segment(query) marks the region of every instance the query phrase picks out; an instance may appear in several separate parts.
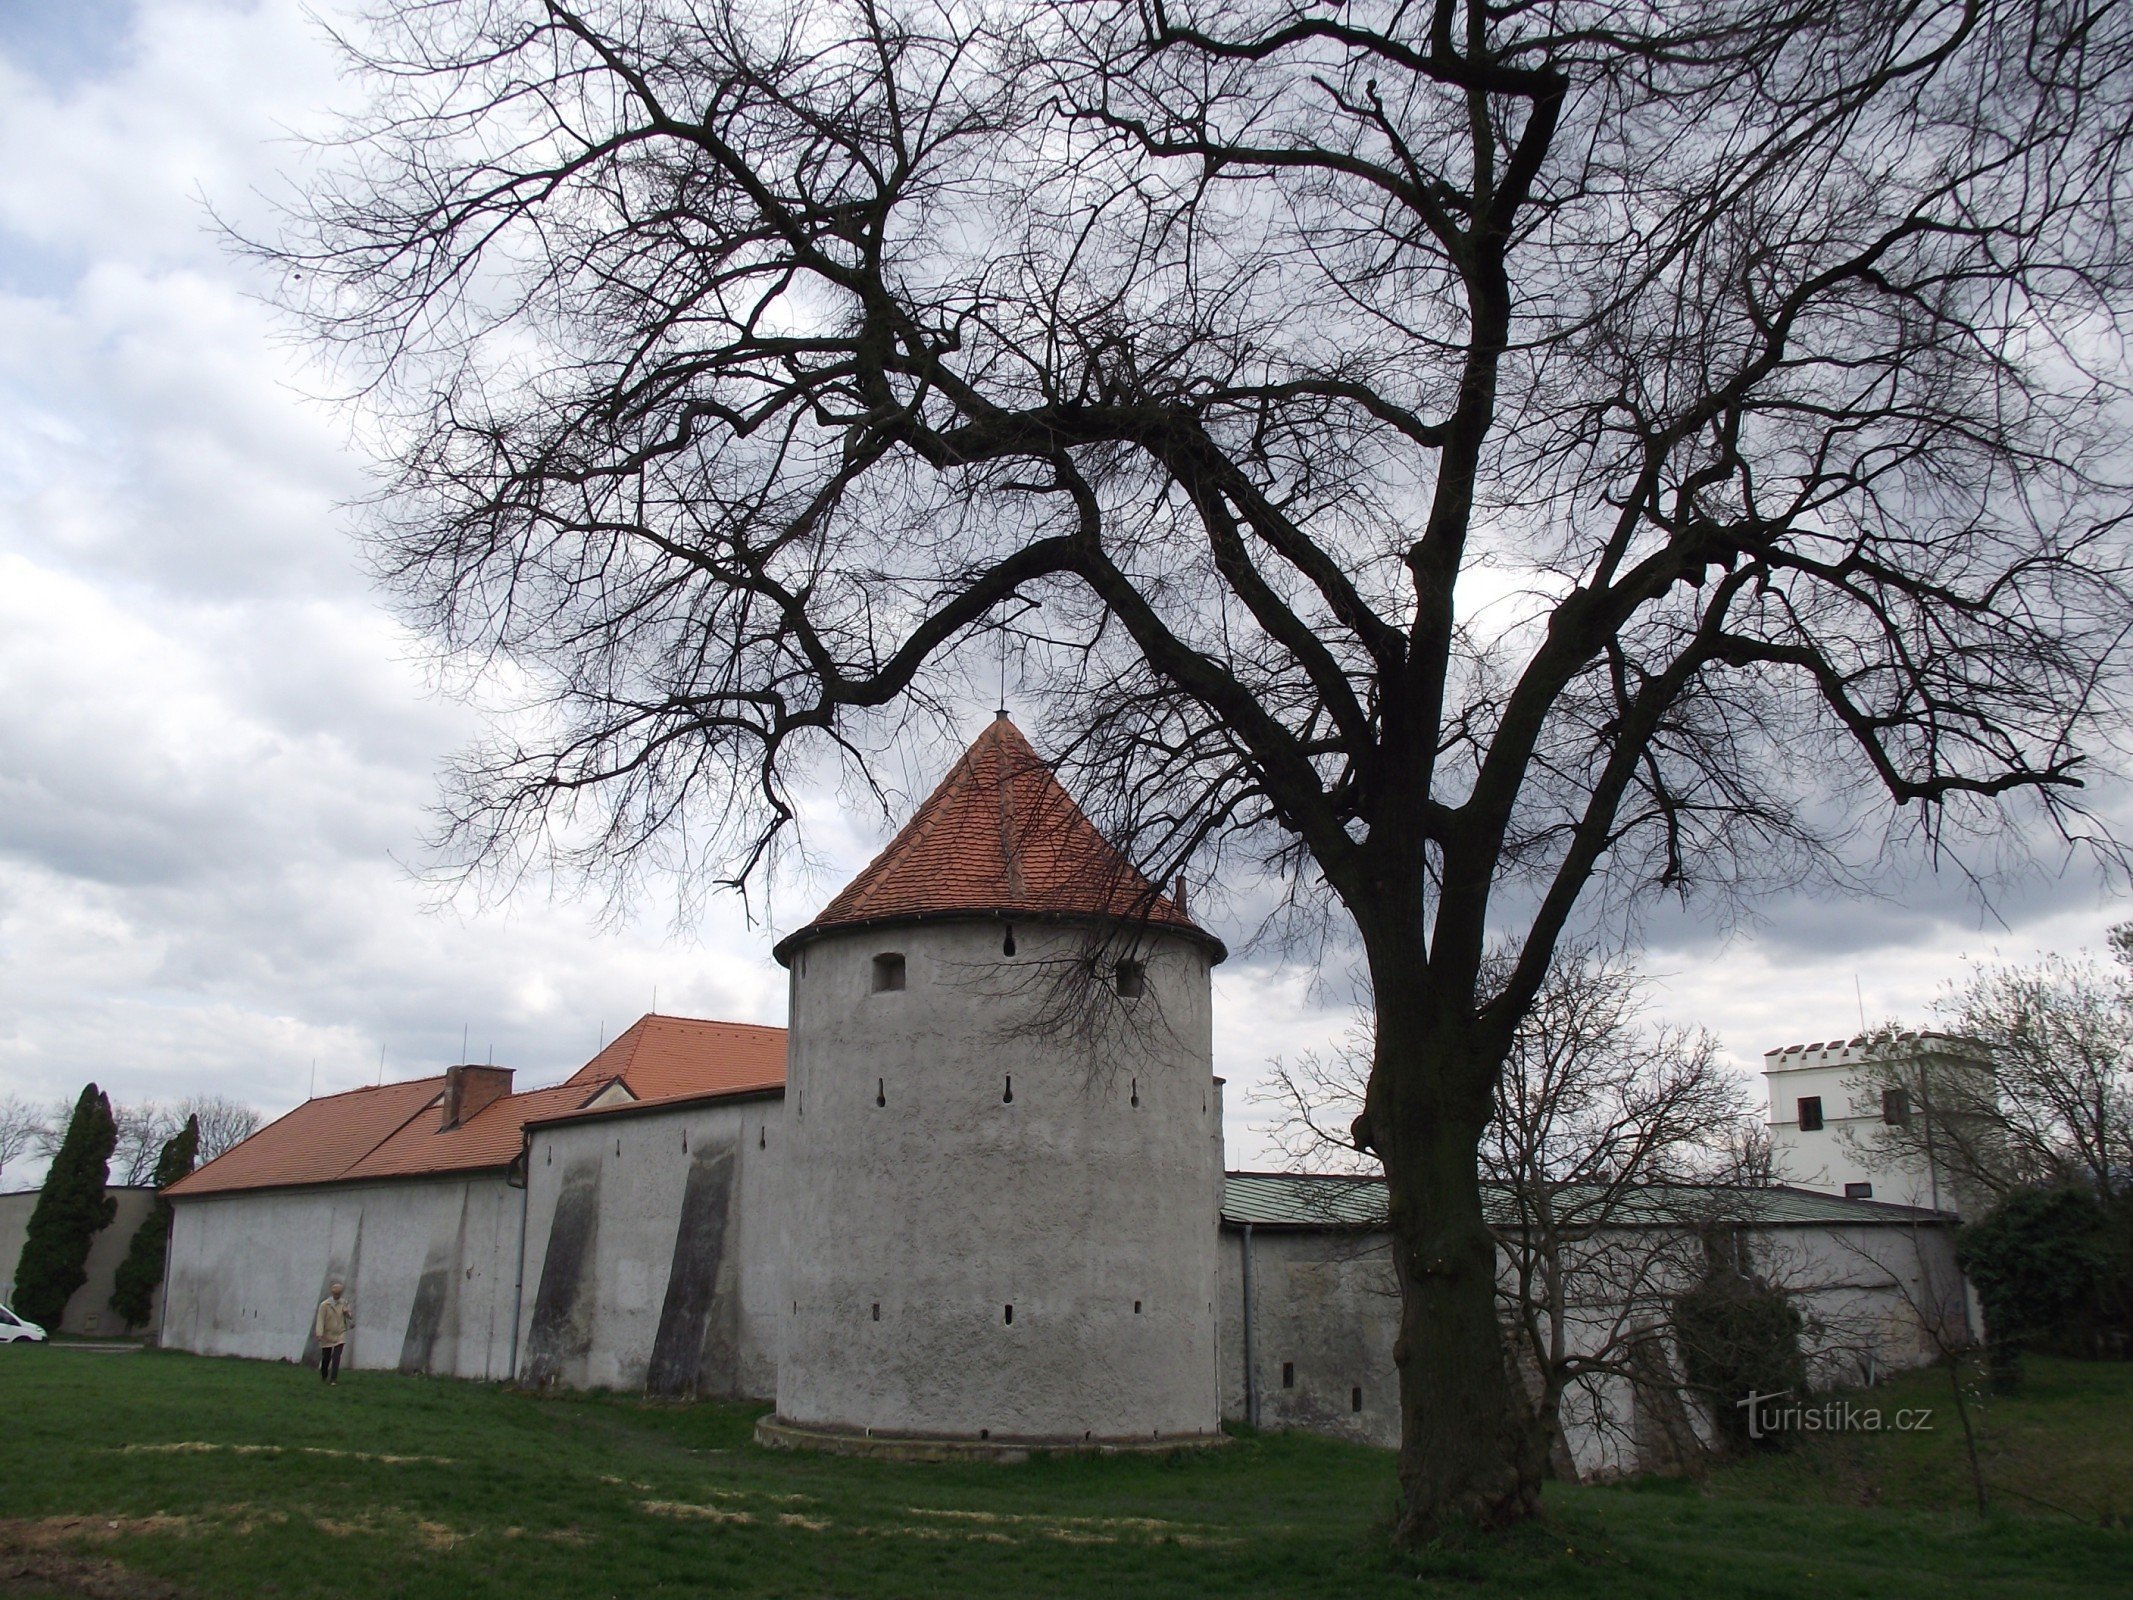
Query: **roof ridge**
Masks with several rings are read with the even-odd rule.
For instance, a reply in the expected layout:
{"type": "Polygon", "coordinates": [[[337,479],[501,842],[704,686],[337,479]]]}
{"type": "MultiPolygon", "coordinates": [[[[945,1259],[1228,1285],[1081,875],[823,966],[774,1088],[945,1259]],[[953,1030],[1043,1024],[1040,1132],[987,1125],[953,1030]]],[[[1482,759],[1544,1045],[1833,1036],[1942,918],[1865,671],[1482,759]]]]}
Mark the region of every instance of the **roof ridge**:
{"type": "Polygon", "coordinates": [[[750,1022],[729,1019],[694,1017],[671,1014],[648,1013],[639,1021],[650,1020],[682,1023],[701,1026],[743,1028],[783,1033],[787,1031],[786,1025],[750,1022]]]}

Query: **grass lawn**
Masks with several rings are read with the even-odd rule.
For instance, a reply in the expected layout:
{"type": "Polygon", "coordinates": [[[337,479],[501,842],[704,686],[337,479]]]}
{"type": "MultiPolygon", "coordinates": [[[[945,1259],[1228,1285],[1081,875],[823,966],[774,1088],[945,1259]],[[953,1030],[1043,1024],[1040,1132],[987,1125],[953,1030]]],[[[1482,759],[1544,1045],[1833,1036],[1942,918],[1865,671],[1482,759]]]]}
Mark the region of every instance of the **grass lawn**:
{"type": "Polygon", "coordinates": [[[1508,1539],[1396,1558],[1383,1539],[1394,1488],[1389,1454],[1300,1436],[1262,1435],[1179,1457],[1037,1461],[1011,1467],[893,1465],[762,1451],[748,1442],[757,1407],[651,1405],[613,1397],[544,1398],[448,1380],[353,1372],[334,1390],[296,1367],[188,1357],[0,1347],[0,1596],[32,1596],[493,1596],[1171,1596],[1756,1597],[2125,1596],[2132,1571],[2133,1368],[2035,1362],[2032,1393],[1987,1407],[1988,1472],[2007,1488],[1982,1522],[1970,1505],[1942,1374],[1917,1374],[1870,1397],[1878,1404],[1938,1404],[1935,1432],[1833,1439],[1686,1482],[1550,1490],[1545,1519],[1508,1539]]]}

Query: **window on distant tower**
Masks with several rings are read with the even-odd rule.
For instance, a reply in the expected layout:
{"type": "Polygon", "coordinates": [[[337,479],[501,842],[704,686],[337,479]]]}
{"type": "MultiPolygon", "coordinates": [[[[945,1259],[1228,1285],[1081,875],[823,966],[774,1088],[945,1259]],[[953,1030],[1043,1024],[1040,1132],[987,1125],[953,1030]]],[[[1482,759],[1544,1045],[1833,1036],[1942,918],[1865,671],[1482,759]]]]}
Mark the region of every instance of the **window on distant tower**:
{"type": "Polygon", "coordinates": [[[1871,1200],[1873,1196],[1873,1187],[1871,1182],[1859,1181],[1861,1182],[1849,1182],[1844,1185],[1845,1198],[1855,1200],[1871,1200]]]}
{"type": "Polygon", "coordinates": [[[904,990],[906,986],[906,959],[901,953],[883,953],[874,957],[872,967],[872,991],[878,993],[904,990]]]}
{"type": "Polygon", "coordinates": [[[1797,1120],[1801,1132],[1820,1131],[1824,1125],[1821,1097],[1803,1097],[1797,1101],[1797,1120]]]}
{"type": "Polygon", "coordinates": [[[1882,1120],[1887,1125],[1899,1127],[1908,1126],[1911,1114],[1910,1097],[1906,1088],[1894,1087],[1882,1090],[1882,1120]]]}
{"type": "Polygon", "coordinates": [[[1141,997],[1145,989],[1145,969],[1142,962],[1126,960],[1118,963],[1115,969],[1114,978],[1116,991],[1120,997],[1130,999],[1141,997]]]}

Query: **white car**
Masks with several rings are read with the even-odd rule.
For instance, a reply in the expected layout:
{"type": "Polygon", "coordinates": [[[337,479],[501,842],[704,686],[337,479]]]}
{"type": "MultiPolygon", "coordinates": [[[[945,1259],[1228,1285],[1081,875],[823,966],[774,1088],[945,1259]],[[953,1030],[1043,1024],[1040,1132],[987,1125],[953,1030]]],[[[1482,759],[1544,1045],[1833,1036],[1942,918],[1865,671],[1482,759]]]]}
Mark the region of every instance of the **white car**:
{"type": "Polygon", "coordinates": [[[4,1304],[0,1304],[0,1344],[15,1342],[44,1342],[48,1336],[41,1326],[20,1317],[4,1304]]]}

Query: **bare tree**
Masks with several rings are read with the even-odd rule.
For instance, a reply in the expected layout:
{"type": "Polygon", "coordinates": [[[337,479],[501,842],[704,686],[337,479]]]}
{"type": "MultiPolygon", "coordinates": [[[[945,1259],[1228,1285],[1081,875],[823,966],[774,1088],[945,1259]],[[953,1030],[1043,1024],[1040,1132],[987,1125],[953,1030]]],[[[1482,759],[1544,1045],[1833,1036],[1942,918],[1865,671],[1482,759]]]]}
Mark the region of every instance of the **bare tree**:
{"type": "Polygon", "coordinates": [[[1967,1284],[1947,1252],[1927,1250],[1923,1228],[1913,1225],[1908,1242],[1916,1280],[1840,1236],[1839,1243],[1863,1265],[1881,1275],[1885,1284],[1902,1298],[1919,1335],[1927,1341],[1949,1380],[1950,1397],[1961,1432],[1976,1513],[1983,1518],[1990,1510],[1975,1411],[1979,1399],[1974,1361],[1979,1344],[1969,1318],[1967,1284]]]}
{"type": "Polygon", "coordinates": [[[1949,1036],[1884,1028],[1873,1039],[1878,1048],[1853,1092],[1870,1099],[1878,1090],[1887,1111],[1859,1142],[1871,1159],[1944,1173],[1975,1201],[1990,1201],[2024,1187],[2078,1184],[2108,1201],[2123,1190],[2133,1169],[2133,966],[2123,954],[2112,968],[2086,954],[2073,958],[2051,953],[2030,965],[1977,965],[1967,979],[1953,987],[1939,1007],[1974,1062],[1948,1062],[1949,1036]]]}
{"type": "Polygon", "coordinates": [[[195,1119],[198,1128],[197,1163],[214,1159],[255,1133],[261,1125],[262,1117],[256,1109],[221,1095],[194,1094],[178,1102],[172,1113],[174,1124],[180,1128],[188,1118],[195,1119]]]}
{"type": "Polygon", "coordinates": [[[194,1094],[172,1105],[151,1101],[113,1106],[119,1136],[111,1161],[112,1182],[128,1187],[151,1183],[163,1146],[193,1118],[198,1126],[197,1162],[206,1163],[257,1131],[262,1119],[257,1111],[222,1095],[194,1094]]]}
{"type": "Polygon", "coordinates": [[[1851,1108],[1873,1119],[1865,1122],[1848,1121],[1839,1138],[1868,1170],[1901,1175],[1913,1202],[1973,1214],[2019,1183],[2013,1172],[1991,1049],[1984,1041],[1956,1033],[1911,1029],[1889,1021],[1852,1040],[1852,1049],[1865,1058],[1844,1083],[1851,1108]]]}
{"type": "Polygon", "coordinates": [[[39,1116],[32,1112],[34,1119],[30,1137],[32,1146],[38,1156],[48,1161],[57,1154],[75,1109],[74,1102],[62,1098],[47,1102],[39,1116]]]}
{"type": "Polygon", "coordinates": [[[109,1183],[121,1187],[140,1187],[150,1183],[164,1145],[183,1124],[183,1118],[161,1102],[151,1101],[114,1103],[112,1110],[117,1139],[109,1161],[109,1183]]]}
{"type": "Polygon", "coordinates": [[[1990,1046],[1997,1099],[1995,1124],[2003,1183],[2077,1183],[2109,1201],[2133,1176],[2133,963],[2122,953],[2115,967],[2106,967],[2087,954],[2072,959],[2054,953],[2027,967],[1981,967],[1946,1000],[1945,1009],[1956,1027],[1990,1046]]]}
{"type": "Polygon", "coordinates": [[[389,0],[353,53],[377,90],[372,109],[323,152],[269,260],[315,335],[346,356],[396,474],[376,527],[383,579],[504,717],[449,783],[443,861],[505,885],[531,867],[601,876],[675,865],[739,886],[768,866],[818,758],[861,776],[897,716],[950,719],[976,653],[1005,629],[1026,653],[1048,743],[1152,880],[1261,862],[1359,942],[1376,1013],[1365,1140],[1385,1161],[1403,1302],[1400,1537],[1530,1512],[1540,1475],[1506,1375],[1477,1161],[1503,1063],[1565,931],[1663,892],[1737,897],[1839,866],[1856,841],[2001,837],[2030,810],[2078,837],[2083,763],[2115,738],[2126,650],[2123,319],[2132,15],[2102,0],[1683,4],[1085,0],[992,8],[959,0],[389,0]],[[1518,933],[1504,981],[1484,981],[1492,928],[1518,933]]]}
{"type": "MultiPolygon", "coordinates": [[[[1683,1413],[1676,1446],[1693,1448],[1670,1347],[1671,1301],[1699,1272],[1710,1234],[1753,1221],[1754,1207],[1742,1192],[1767,1185],[1767,1160],[1756,1165],[1755,1116],[1740,1078],[1723,1065],[1713,1036],[1651,1022],[1648,982],[1630,961],[1579,948],[1560,953],[1514,1040],[1480,1150],[1486,1213],[1499,1260],[1499,1309],[1522,1380],[1532,1450],[1558,1453],[1568,1412],[1595,1433],[1621,1435],[1637,1421],[1622,1396],[1649,1414],[1683,1413]]],[[[1352,1126],[1365,1103],[1372,1055],[1366,1030],[1358,1030],[1340,1051],[1279,1063],[1264,1098],[1279,1111],[1274,1140],[1300,1166],[1376,1171],[1379,1163],[1353,1143],[1352,1126]]]]}
{"type": "Polygon", "coordinates": [[[41,1137],[46,1121],[42,1108],[18,1095],[12,1093],[0,1099],[0,1173],[4,1173],[8,1164],[18,1160],[26,1151],[41,1148],[41,1137]]]}

